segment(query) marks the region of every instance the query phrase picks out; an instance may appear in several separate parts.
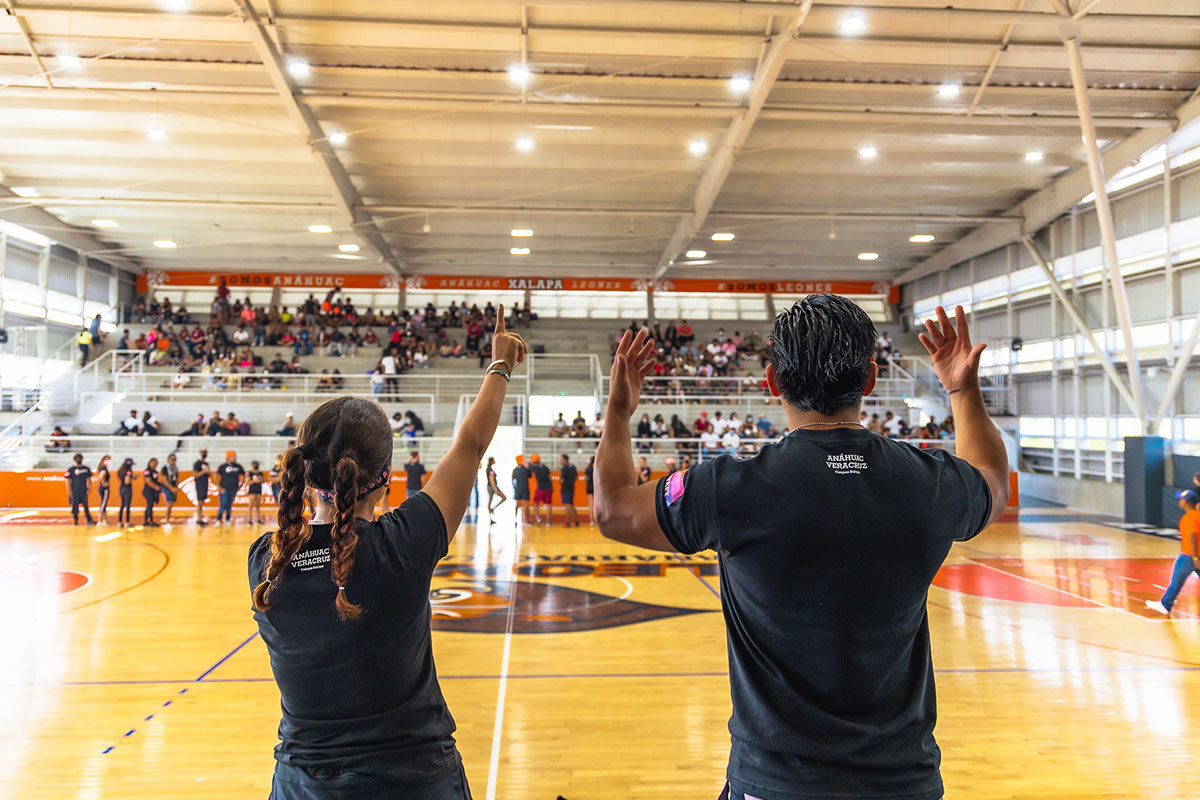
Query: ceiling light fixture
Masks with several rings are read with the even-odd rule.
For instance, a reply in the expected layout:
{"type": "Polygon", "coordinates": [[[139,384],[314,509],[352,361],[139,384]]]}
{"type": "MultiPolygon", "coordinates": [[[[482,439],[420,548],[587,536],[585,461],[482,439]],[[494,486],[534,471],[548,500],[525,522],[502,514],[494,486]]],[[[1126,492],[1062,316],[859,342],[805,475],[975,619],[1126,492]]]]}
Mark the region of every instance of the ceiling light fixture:
{"type": "Polygon", "coordinates": [[[176,241],[168,240],[155,240],[153,243],[155,247],[163,249],[172,249],[177,247],[176,241]]]}
{"type": "Polygon", "coordinates": [[[188,7],[188,0],[161,0],[160,4],[165,10],[177,13],[180,13],[186,11],[188,7]]]}
{"type": "Polygon", "coordinates": [[[744,93],[750,89],[752,82],[751,78],[743,75],[731,77],[728,83],[729,89],[736,93],[744,93]]]}
{"type": "Polygon", "coordinates": [[[947,82],[939,85],[937,92],[938,96],[943,99],[955,99],[961,94],[961,84],[954,82],[947,82]]]}
{"type": "Polygon", "coordinates": [[[935,235],[931,234],[913,234],[907,239],[911,243],[927,243],[935,240],[935,235]]]}
{"type": "Polygon", "coordinates": [[[702,140],[692,140],[688,146],[690,152],[697,155],[703,154],[707,149],[707,143],[702,140]]]}
{"type": "Polygon", "coordinates": [[[591,125],[548,124],[536,124],[531,127],[536,129],[547,130],[576,131],[588,131],[596,129],[591,125]]]}
{"type": "Polygon", "coordinates": [[[58,56],[58,60],[63,67],[70,70],[77,71],[83,69],[83,62],[78,56],[70,53],[65,53],[58,56]]]}
{"type": "Polygon", "coordinates": [[[534,148],[534,141],[531,137],[523,136],[516,139],[515,144],[517,150],[523,152],[531,152],[534,148]]]}
{"type": "Polygon", "coordinates": [[[330,143],[337,145],[345,144],[348,139],[347,134],[339,130],[335,130],[328,134],[328,139],[330,143]]]}
{"type": "Polygon", "coordinates": [[[877,148],[872,145],[864,145],[858,149],[858,154],[861,159],[868,160],[874,159],[878,154],[877,148]]]}
{"type": "Polygon", "coordinates": [[[698,249],[694,250],[688,250],[685,254],[686,257],[690,259],[698,259],[703,258],[707,255],[707,251],[698,249]]]}
{"type": "Polygon", "coordinates": [[[119,223],[114,220],[108,219],[94,219],[90,222],[92,226],[98,228],[115,228],[119,227],[119,223]]]}
{"type": "Polygon", "coordinates": [[[860,12],[854,11],[845,15],[839,20],[838,27],[839,31],[844,35],[852,36],[861,34],[867,29],[867,20],[860,12]]]}
{"type": "Polygon", "coordinates": [[[519,85],[524,85],[530,80],[532,73],[525,64],[513,64],[506,70],[510,81],[519,85]]]}
{"type": "Polygon", "coordinates": [[[332,233],[332,227],[325,224],[311,224],[307,226],[308,232],[316,234],[325,234],[332,233]]]}
{"type": "Polygon", "coordinates": [[[425,220],[422,226],[422,233],[428,234],[433,230],[431,225],[430,218],[427,214],[425,220]]]}
{"type": "Polygon", "coordinates": [[[523,255],[529,255],[531,251],[529,247],[512,247],[509,254],[518,256],[523,255]]]}
{"type": "Polygon", "coordinates": [[[356,253],[360,251],[360,245],[353,243],[349,243],[345,244],[339,244],[338,249],[344,253],[356,253]]]}
{"type": "Polygon", "coordinates": [[[731,232],[716,232],[711,235],[711,240],[723,242],[731,241],[735,239],[735,234],[731,232]]]}
{"type": "Polygon", "coordinates": [[[1027,151],[1024,157],[1027,162],[1041,162],[1044,158],[1044,154],[1042,151],[1035,149],[1027,151]]]}
{"type": "Polygon", "coordinates": [[[308,77],[311,73],[311,66],[305,59],[298,58],[287,61],[287,70],[293,77],[298,78],[308,77]]]}
{"type": "Polygon", "coordinates": [[[164,141],[167,137],[167,132],[162,128],[157,126],[153,126],[146,131],[146,137],[154,141],[164,141]]]}
{"type": "Polygon", "coordinates": [[[534,235],[532,229],[512,229],[510,232],[512,237],[531,237],[534,235]]]}
{"type": "Polygon", "coordinates": [[[879,258],[879,254],[874,252],[860,252],[857,256],[858,260],[865,261],[874,261],[879,258]]]}

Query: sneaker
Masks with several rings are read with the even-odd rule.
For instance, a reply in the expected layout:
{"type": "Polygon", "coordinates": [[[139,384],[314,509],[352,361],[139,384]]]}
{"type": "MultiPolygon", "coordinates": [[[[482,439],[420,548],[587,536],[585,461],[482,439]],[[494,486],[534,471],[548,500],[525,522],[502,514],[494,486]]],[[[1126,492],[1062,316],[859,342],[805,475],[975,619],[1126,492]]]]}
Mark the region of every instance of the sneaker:
{"type": "Polygon", "coordinates": [[[1160,600],[1147,600],[1145,603],[1146,608],[1157,612],[1164,615],[1170,615],[1170,610],[1166,608],[1160,600]]]}

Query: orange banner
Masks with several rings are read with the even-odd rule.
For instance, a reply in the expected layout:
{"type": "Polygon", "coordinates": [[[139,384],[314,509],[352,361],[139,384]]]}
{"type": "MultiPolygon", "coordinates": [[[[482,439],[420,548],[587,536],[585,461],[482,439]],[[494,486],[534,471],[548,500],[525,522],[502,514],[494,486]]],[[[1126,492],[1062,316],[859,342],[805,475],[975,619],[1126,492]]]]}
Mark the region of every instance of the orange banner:
{"type": "Polygon", "coordinates": [[[807,294],[830,292],[846,295],[887,295],[890,302],[899,302],[899,289],[885,282],[853,281],[813,281],[681,279],[650,280],[641,278],[598,278],[519,276],[512,277],[415,275],[403,278],[393,275],[347,273],[316,274],[222,273],[195,271],[152,271],[138,277],[138,290],[144,292],[150,287],[216,287],[222,277],[232,291],[250,288],[310,289],[316,292],[335,288],[352,289],[399,289],[401,283],[411,291],[437,291],[460,290],[496,291],[675,292],[733,294],[807,294]]]}

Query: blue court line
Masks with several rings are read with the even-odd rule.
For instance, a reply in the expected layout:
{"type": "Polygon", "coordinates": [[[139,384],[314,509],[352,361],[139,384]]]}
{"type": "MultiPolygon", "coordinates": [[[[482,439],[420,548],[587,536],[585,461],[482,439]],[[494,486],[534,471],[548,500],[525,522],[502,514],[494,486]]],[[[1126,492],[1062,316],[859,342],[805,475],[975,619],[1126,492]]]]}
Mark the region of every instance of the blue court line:
{"type": "MultiPolygon", "coordinates": [[[[707,590],[711,593],[720,601],[721,597],[719,593],[712,587],[704,577],[699,574],[699,571],[687,570],[702,583],[707,590]]],[[[677,552],[673,552],[672,555],[682,563],[689,564],[683,556],[677,552]]]]}
{"type": "Polygon", "coordinates": [[[255,632],[199,676],[194,680],[198,682],[202,681],[209,675],[259,635],[257,629],[255,632]]]}
{"type": "MultiPolygon", "coordinates": [[[[196,678],[192,680],[181,680],[177,679],[160,681],[97,681],[65,682],[57,684],[28,684],[32,686],[56,685],[61,686],[86,686],[160,684],[195,683],[203,681],[218,668],[258,636],[260,632],[256,631],[196,678]]],[[[126,732],[122,738],[129,738],[137,731],[136,727],[126,732]]],[[[115,749],[115,745],[110,745],[101,752],[106,755],[110,753],[115,749]]],[[[174,700],[167,700],[161,704],[160,708],[165,708],[170,706],[174,700]]],[[[177,695],[183,695],[189,691],[187,687],[178,690],[177,695]]],[[[145,717],[143,721],[150,721],[156,715],[152,713],[145,717]]],[[[234,682],[235,679],[221,682],[234,682]]],[[[272,679],[261,679],[265,681],[272,679]]]]}

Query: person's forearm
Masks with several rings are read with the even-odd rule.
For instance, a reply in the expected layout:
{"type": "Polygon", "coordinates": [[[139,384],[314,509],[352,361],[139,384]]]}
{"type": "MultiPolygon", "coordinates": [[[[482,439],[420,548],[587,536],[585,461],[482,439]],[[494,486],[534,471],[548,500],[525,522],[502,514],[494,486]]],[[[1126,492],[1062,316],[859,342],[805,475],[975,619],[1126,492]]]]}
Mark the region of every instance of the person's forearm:
{"type": "MultiPolygon", "coordinates": [[[[956,441],[956,455],[981,470],[989,470],[1007,476],[1009,469],[1008,455],[1001,435],[988,413],[979,386],[962,388],[950,395],[952,411],[954,417],[956,441]]],[[[1007,504],[1007,493],[1004,499],[1007,504]]]]}
{"type": "Polygon", "coordinates": [[[475,461],[482,459],[496,431],[506,395],[508,382],[500,374],[492,373],[484,376],[483,382],[475,400],[468,411],[456,436],[455,444],[469,448],[469,452],[475,453],[475,461]]]}
{"type": "Polygon", "coordinates": [[[622,413],[610,405],[607,409],[601,437],[596,453],[594,467],[594,498],[597,520],[602,527],[608,527],[615,522],[619,527],[619,518],[623,505],[620,500],[621,493],[637,486],[637,475],[634,467],[632,443],[629,431],[630,415],[622,413]]]}

